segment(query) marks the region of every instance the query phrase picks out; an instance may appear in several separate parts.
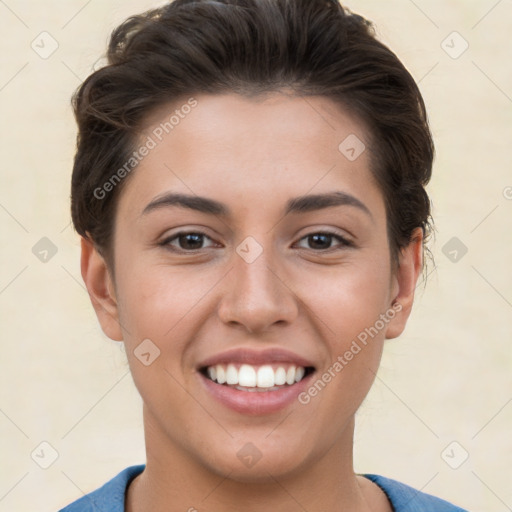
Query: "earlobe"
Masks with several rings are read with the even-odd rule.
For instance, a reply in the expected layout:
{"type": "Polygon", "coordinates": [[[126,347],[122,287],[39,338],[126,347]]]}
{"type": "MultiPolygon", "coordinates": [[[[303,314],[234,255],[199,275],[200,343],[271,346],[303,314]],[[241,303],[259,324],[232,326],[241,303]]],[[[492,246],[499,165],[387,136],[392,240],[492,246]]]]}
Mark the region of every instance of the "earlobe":
{"type": "Polygon", "coordinates": [[[87,289],[93,306],[103,331],[110,339],[117,341],[122,341],[123,337],[118,315],[118,306],[113,282],[105,260],[91,241],[83,237],[81,238],[81,274],[87,289]]]}
{"type": "Polygon", "coordinates": [[[386,338],[390,339],[398,337],[404,330],[412,308],[415,290],[418,278],[423,266],[423,230],[420,228],[416,228],[412,235],[411,240],[408,246],[402,249],[399,259],[399,264],[394,277],[394,288],[395,292],[392,299],[392,308],[397,312],[393,319],[388,325],[386,332],[386,338]]]}

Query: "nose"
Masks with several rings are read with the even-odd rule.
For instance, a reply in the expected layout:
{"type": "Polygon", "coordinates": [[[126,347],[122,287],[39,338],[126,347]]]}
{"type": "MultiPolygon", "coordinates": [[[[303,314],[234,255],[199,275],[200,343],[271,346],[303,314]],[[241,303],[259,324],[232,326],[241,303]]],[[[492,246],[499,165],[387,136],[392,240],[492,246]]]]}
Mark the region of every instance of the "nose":
{"type": "Polygon", "coordinates": [[[272,256],[272,251],[265,249],[256,260],[249,263],[236,253],[233,257],[233,267],[224,280],[223,284],[222,295],[218,309],[219,318],[226,324],[243,326],[250,334],[268,331],[272,326],[280,324],[285,325],[292,323],[298,313],[298,307],[297,300],[292,290],[284,281],[284,272],[280,271],[276,258],[272,256]]]}

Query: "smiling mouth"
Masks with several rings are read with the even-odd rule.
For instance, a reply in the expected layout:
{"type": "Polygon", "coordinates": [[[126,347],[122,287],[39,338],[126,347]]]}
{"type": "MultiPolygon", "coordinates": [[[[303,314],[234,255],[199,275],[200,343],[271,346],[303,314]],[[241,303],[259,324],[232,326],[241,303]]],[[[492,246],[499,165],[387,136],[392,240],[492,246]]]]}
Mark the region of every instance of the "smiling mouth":
{"type": "Polygon", "coordinates": [[[260,365],[238,364],[234,363],[232,364],[218,364],[200,368],[199,370],[202,375],[213,382],[220,385],[225,386],[242,391],[257,392],[276,391],[290,387],[299,382],[315,371],[314,367],[309,366],[305,367],[291,364],[266,364],[260,365]]]}

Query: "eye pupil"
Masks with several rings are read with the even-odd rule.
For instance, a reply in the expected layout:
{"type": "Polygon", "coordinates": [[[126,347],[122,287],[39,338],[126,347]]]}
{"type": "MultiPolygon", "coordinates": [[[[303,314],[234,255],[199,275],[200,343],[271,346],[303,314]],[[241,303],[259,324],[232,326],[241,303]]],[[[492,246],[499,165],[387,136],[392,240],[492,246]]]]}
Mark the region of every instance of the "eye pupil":
{"type": "Polygon", "coordinates": [[[184,249],[196,249],[201,248],[202,244],[202,235],[197,233],[188,233],[179,236],[180,247],[184,249]]]}
{"type": "Polygon", "coordinates": [[[321,248],[319,249],[325,248],[330,246],[332,235],[324,234],[314,234],[309,236],[310,242],[312,241],[314,242],[310,245],[314,248],[321,248]],[[327,239],[327,243],[325,243],[326,238],[327,239]],[[322,242],[323,239],[323,244],[322,242]]]}

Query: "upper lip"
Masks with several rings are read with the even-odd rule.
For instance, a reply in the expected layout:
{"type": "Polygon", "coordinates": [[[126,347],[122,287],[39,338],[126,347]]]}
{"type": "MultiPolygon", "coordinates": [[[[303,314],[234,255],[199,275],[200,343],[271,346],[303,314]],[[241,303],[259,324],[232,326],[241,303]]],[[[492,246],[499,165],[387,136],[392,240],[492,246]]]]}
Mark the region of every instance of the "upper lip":
{"type": "Polygon", "coordinates": [[[314,367],[312,362],[292,352],[278,348],[270,348],[262,350],[257,350],[246,348],[234,348],[207,358],[199,364],[199,368],[203,368],[219,364],[240,363],[242,364],[257,365],[269,364],[282,362],[304,367],[314,367]]]}

